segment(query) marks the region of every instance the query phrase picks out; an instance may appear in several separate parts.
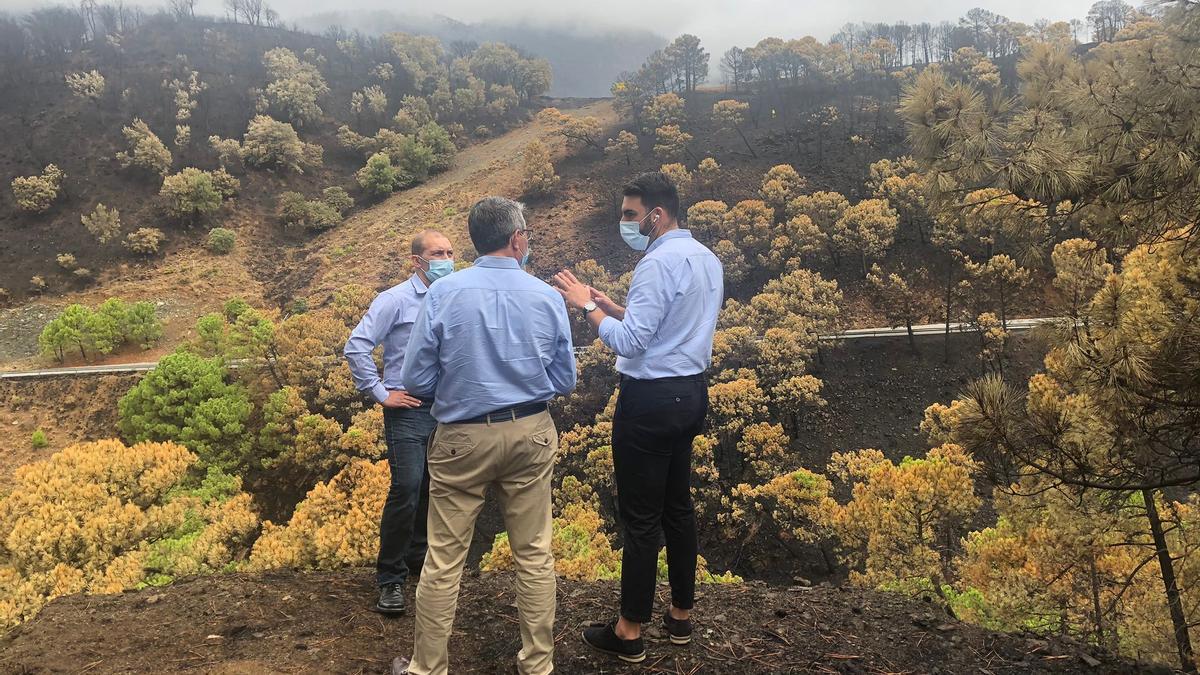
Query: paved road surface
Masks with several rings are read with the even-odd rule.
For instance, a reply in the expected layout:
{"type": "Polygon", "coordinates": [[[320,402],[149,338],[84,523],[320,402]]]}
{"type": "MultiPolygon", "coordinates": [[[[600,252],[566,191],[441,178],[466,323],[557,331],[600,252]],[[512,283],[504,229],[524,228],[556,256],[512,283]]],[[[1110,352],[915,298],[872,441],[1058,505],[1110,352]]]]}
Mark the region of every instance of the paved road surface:
{"type": "MultiPolygon", "coordinates": [[[[0,372],[0,379],[26,379],[65,376],[136,373],[149,371],[155,368],[157,362],[142,362],[119,364],[72,367],[10,372],[0,372]]],[[[907,338],[907,329],[903,327],[896,328],[881,327],[847,330],[838,335],[821,336],[821,340],[842,340],[876,338],[907,338]]],[[[1028,330],[1040,324],[1060,320],[1057,316],[1047,318],[1015,319],[1008,321],[1008,328],[1011,332],[1028,330]]],[[[918,337],[945,334],[945,323],[913,325],[914,335],[918,337]]],[[[951,332],[959,332],[972,330],[971,324],[962,323],[951,323],[951,332]]]]}

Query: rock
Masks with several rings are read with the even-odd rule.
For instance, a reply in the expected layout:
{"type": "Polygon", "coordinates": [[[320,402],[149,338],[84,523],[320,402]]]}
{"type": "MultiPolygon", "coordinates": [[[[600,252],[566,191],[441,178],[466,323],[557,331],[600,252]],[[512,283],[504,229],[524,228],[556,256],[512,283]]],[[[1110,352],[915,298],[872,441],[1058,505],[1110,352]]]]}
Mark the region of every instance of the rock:
{"type": "Polygon", "coordinates": [[[1080,654],[1080,658],[1088,667],[1095,668],[1101,665],[1101,662],[1097,659],[1088,654],[1084,653],[1085,654],[1080,654]]]}

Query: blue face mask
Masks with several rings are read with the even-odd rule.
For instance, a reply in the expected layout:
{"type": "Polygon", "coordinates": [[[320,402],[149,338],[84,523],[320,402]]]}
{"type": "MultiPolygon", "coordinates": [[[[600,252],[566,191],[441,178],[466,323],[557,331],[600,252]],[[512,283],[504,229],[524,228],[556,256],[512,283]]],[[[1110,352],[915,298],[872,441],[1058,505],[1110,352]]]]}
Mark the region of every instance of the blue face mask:
{"type": "Polygon", "coordinates": [[[454,263],[453,259],[447,259],[445,260],[430,260],[426,261],[429,266],[425,273],[430,283],[435,281],[448,275],[454,271],[454,263]]]}
{"type": "Polygon", "coordinates": [[[525,267],[528,265],[530,257],[531,244],[528,244],[526,250],[521,259],[520,264],[521,267],[525,267]]]}
{"type": "MultiPolygon", "coordinates": [[[[629,247],[637,251],[646,251],[650,242],[650,237],[640,232],[641,223],[646,219],[644,217],[641,221],[620,221],[620,234],[629,247]]],[[[647,214],[647,218],[651,214],[647,214]]]]}

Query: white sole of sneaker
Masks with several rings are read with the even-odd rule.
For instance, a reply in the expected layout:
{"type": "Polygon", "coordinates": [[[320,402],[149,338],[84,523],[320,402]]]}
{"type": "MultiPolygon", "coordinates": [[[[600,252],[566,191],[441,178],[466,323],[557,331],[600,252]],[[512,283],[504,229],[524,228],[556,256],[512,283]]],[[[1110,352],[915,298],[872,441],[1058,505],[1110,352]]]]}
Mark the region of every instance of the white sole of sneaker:
{"type": "Polygon", "coordinates": [[[670,638],[670,642],[675,645],[686,645],[690,644],[691,640],[691,636],[685,637],[677,637],[671,634],[670,638]]]}

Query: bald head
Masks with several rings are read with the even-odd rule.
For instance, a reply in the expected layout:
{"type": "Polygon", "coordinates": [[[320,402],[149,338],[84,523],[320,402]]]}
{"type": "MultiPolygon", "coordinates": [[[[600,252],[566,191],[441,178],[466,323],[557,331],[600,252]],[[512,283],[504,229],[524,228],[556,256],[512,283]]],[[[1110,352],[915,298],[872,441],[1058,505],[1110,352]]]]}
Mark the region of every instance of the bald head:
{"type": "Polygon", "coordinates": [[[427,259],[430,257],[425,253],[443,249],[452,257],[452,247],[447,237],[439,231],[432,229],[427,229],[420,232],[413,237],[411,244],[411,251],[412,255],[416,255],[427,259]]]}

